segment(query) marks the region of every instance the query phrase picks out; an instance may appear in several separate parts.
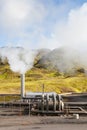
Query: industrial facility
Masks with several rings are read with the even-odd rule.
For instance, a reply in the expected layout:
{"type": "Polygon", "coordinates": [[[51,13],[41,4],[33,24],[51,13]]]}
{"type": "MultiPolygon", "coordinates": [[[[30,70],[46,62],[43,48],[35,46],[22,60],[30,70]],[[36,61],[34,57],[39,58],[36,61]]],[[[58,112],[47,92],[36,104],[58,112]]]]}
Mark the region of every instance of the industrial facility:
{"type": "Polygon", "coordinates": [[[25,75],[23,74],[22,73],[20,77],[21,79],[21,93],[20,95],[8,94],[1,94],[0,97],[1,99],[2,97],[3,101],[0,101],[0,115],[57,115],[55,116],[61,115],[78,114],[87,114],[87,93],[68,93],[58,94],[54,92],[44,92],[44,84],[42,87],[42,92],[29,92],[25,93],[25,75]],[[11,96],[12,100],[8,101],[6,101],[6,96],[11,96]]]}

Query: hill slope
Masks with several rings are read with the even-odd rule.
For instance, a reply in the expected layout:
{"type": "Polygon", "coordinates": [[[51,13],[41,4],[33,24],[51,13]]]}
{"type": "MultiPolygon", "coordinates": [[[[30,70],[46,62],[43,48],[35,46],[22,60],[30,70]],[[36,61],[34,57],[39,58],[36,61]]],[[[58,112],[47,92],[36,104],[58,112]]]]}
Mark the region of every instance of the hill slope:
{"type": "MultiPolygon", "coordinates": [[[[42,91],[42,87],[43,83],[45,86],[45,90],[46,92],[49,91],[54,91],[58,93],[73,92],[86,92],[87,90],[87,77],[83,74],[85,73],[79,73],[75,76],[69,76],[63,75],[57,72],[58,71],[53,71],[42,68],[32,68],[31,70],[26,73],[26,81],[25,83],[26,87],[26,91],[31,91],[35,92],[42,91]]],[[[8,64],[3,64],[5,65],[0,65],[0,93],[20,93],[20,75],[17,73],[13,73],[10,69],[8,64]]]]}
{"type": "MultiPolygon", "coordinates": [[[[56,49],[52,51],[48,49],[40,49],[42,50],[38,50],[38,52],[34,62],[34,66],[31,70],[26,73],[26,77],[25,81],[26,91],[31,91],[35,92],[42,91],[42,86],[44,83],[45,87],[45,92],[52,91],[54,91],[58,93],[73,92],[87,92],[87,78],[84,72],[84,70],[85,69],[81,68],[77,70],[77,65],[75,70],[75,67],[74,69],[74,73],[71,73],[71,72],[68,67],[67,71],[63,71],[65,72],[59,71],[61,66],[65,67],[64,69],[66,70],[66,68],[65,64],[63,62],[64,51],[66,51],[66,49],[59,49],[61,50],[56,49]],[[59,64],[56,64],[56,60],[57,62],[59,64]]],[[[12,72],[8,64],[7,59],[5,59],[4,64],[0,59],[0,93],[20,93],[20,85],[21,87],[20,80],[20,74],[12,72]]],[[[73,63],[75,63],[74,61],[73,63]]]]}

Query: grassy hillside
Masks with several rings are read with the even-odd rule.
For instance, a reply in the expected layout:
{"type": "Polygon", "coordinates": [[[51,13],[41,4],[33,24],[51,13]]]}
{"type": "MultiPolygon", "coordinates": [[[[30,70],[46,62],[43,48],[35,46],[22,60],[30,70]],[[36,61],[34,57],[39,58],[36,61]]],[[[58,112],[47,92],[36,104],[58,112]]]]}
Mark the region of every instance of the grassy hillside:
{"type": "MultiPolygon", "coordinates": [[[[34,68],[32,69],[26,73],[26,83],[25,81],[26,88],[26,92],[29,91],[37,92],[38,91],[42,91],[42,86],[44,83],[45,87],[45,92],[52,91],[54,91],[58,93],[73,92],[87,92],[87,77],[83,74],[85,73],[79,73],[75,76],[68,76],[61,74],[58,73],[58,72],[45,69],[41,68],[34,68]]],[[[20,74],[16,73],[13,73],[10,69],[8,64],[3,64],[5,65],[0,65],[0,93],[20,93],[20,74]]]]}

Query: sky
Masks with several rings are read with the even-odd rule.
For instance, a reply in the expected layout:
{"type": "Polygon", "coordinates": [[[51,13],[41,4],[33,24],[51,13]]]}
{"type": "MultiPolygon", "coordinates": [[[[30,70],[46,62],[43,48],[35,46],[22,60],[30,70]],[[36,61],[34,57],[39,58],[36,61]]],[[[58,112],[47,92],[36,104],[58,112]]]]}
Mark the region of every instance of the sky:
{"type": "Polygon", "coordinates": [[[71,46],[76,48],[77,47],[78,49],[78,46],[82,48],[84,45],[84,49],[85,49],[87,42],[87,0],[0,0],[0,47],[7,46],[18,46],[27,47],[31,49],[46,48],[52,49],[57,48],[61,46],[71,46]]]}

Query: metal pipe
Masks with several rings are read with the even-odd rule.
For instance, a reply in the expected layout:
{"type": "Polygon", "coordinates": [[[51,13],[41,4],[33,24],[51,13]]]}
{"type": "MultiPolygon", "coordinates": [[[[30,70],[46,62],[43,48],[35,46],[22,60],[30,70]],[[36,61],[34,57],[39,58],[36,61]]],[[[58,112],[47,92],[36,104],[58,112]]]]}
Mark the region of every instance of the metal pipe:
{"type": "Polygon", "coordinates": [[[49,111],[49,94],[47,94],[46,97],[46,110],[49,111]]]}
{"type": "Polygon", "coordinates": [[[65,110],[64,109],[64,103],[63,103],[61,95],[58,96],[59,107],[59,111],[65,110]]]}
{"type": "Polygon", "coordinates": [[[21,74],[21,98],[25,97],[25,74],[21,74]]]}
{"type": "Polygon", "coordinates": [[[56,94],[53,94],[53,106],[55,112],[56,110],[56,94]]]}
{"type": "Polygon", "coordinates": [[[44,92],[42,95],[42,111],[44,111],[44,92]]]}

